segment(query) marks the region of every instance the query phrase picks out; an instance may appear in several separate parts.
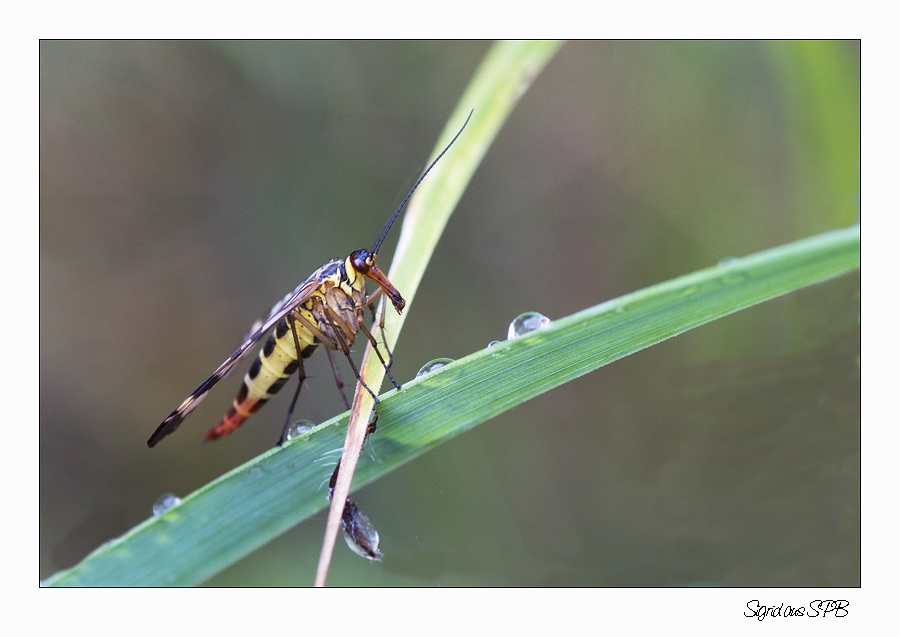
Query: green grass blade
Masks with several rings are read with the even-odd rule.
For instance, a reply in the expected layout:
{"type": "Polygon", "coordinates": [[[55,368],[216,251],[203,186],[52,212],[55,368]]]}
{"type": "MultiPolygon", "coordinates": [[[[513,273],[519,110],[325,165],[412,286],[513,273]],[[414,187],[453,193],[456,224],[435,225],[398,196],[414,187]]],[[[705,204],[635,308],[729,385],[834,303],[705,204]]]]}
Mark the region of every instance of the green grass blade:
{"type": "MultiPolygon", "coordinates": [[[[388,276],[406,297],[407,313],[388,312],[384,325],[384,338],[389,349],[393,349],[421,279],[449,217],[484,155],[517,102],[559,47],[559,42],[535,41],[497,42],[488,52],[458,104],[436,145],[434,155],[447,146],[465,117],[467,131],[460,130],[452,149],[454,161],[442,164],[439,174],[422,183],[409,203],[403,222],[396,252],[388,276]]],[[[349,492],[374,400],[370,390],[379,391],[386,369],[369,344],[363,359],[342,455],[343,462],[335,486],[315,581],[316,586],[324,586],[340,523],[342,505],[349,492]]],[[[380,313],[387,302],[382,299],[380,313]]]]}
{"type": "MultiPolygon", "coordinates": [[[[379,410],[378,435],[371,437],[376,462],[362,463],[357,472],[357,487],[371,481],[442,442],[506,410],[570,380],[651,345],[744,308],[858,268],[860,263],[860,232],[859,226],[829,232],[722,264],[620,297],[558,320],[540,331],[482,350],[383,396],[379,410]]],[[[50,577],[44,585],[183,585],[199,583],[327,505],[321,485],[331,471],[318,463],[326,452],[341,446],[347,414],[342,414],[278,450],[269,451],[196,491],[168,513],[140,524],[124,536],[102,546],[75,567],[50,577]]]]}
{"type": "MultiPolygon", "coordinates": [[[[437,174],[423,181],[405,213],[397,248],[388,277],[411,305],[428,263],[449,218],[472,176],[520,97],[562,44],[555,41],[515,41],[497,43],[489,51],[460,100],[435,146],[434,155],[446,145],[465,120],[470,111],[474,111],[467,127],[444,159],[437,174]]],[[[390,312],[386,316],[386,329],[391,347],[396,341],[396,337],[408,313],[401,315],[390,312]]]]}

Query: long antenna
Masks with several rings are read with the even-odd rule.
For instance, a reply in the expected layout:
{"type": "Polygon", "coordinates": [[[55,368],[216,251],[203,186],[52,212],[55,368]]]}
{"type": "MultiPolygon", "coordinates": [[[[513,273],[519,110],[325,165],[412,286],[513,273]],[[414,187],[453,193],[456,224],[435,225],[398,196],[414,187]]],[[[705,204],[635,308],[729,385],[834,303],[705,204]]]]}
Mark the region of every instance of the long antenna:
{"type": "Polygon", "coordinates": [[[383,227],[371,250],[373,256],[377,255],[381,245],[390,230],[392,225],[403,209],[415,190],[434,166],[454,143],[468,123],[474,111],[473,109],[469,114],[463,126],[450,142],[441,152],[427,168],[414,185],[401,203],[383,227]]]}

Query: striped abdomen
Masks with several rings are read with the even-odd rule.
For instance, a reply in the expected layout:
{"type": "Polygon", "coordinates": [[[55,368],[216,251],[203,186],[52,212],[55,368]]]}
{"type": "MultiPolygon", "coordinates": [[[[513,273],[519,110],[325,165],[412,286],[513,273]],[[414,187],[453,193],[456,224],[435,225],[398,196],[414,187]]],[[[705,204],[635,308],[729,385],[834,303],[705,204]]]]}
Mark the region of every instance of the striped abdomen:
{"type": "Polygon", "coordinates": [[[220,421],[206,433],[206,439],[214,439],[228,434],[239,426],[280,390],[287,381],[301,366],[298,360],[309,358],[318,347],[318,340],[298,322],[293,322],[300,347],[299,358],[290,324],[291,319],[289,315],[280,323],[269,337],[261,351],[244,378],[242,386],[230,409],[220,421]]]}

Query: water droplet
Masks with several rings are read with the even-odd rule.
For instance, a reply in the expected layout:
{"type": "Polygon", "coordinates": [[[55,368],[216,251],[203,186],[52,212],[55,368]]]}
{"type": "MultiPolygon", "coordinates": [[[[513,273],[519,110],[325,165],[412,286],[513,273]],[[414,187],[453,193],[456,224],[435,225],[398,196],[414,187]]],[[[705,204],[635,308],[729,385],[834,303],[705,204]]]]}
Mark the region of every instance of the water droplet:
{"type": "Polygon", "coordinates": [[[417,372],[416,377],[421,377],[434,371],[450,363],[454,362],[454,359],[446,358],[438,358],[427,363],[417,372]]]}
{"type": "Polygon", "coordinates": [[[537,312],[526,312],[515,318],[509,325],[507,339],[513,339],[547,326],[551,322],[549,318],[537,312]]]}
{"type": "Polygon", "coordinates": [[[351,550],[361,556],[373,561],[380,561],[382,556],[379,547],[379,534],[367,516],[358,509],[349,497],[342,519],[342,529],[346,543],[351,550]]]}
{"type": "MultiPolygon", "coordinates": [[[[361,556],[374,561],[380,561],[382,556],[378,548],[379,540],[378,532],[366,515],[362,513],[353,500],[347,497],[345,503],[341,518],[341,523],[346,543],[351,550],[361,556]]],[[[333,497],[340,464],[340,459],[330,478],[327,496],[329,501],[333,501],[333,497]]]]}
{"type": "Polygon", "coordinates": [[[316,425],[311,420],[301,419],[292,423],[285,435],[285,440],[288,441],[298,437],[314,428],[316,425]]]}
{"type": "Polygon", "coordinates": [[[172,508],[181,503],[181,499],[177,496],[170,493],[166,493],[159,497],[154,503],[152,509],[154,516],[161,516],[172,508]]]}
{"type": "Polygon", "coordinates": [[[501,343],[497,340],[491,340],[493,341],[489,342],[488,347],[493,347],[501,343]]]}
{"type": "Polygon", "coordinates": [[[722,266],[727,266],[732,264],[738,261],[738,257],[726,257],[719,261],[717,265],[722,266]]]}

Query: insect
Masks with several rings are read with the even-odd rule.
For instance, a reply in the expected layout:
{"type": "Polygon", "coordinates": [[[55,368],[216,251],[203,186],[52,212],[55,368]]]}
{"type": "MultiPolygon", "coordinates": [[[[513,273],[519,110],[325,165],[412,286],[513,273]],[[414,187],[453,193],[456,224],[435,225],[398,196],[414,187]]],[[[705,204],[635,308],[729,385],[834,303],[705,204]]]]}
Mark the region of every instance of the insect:
{"type": "MultiPolygon", "coordinates": [[[[358,369],[348,353],[357,335],[361,330],[373,345],[394,386],[399,387],[390,372],[393,357],[388,349],[388,362],[382,357],[374,337],[364,324],[364,308],[368,306],[374,315],[374,299],[383,291],[399,315],[405,307],[405,300],[375,263],[376,256],[391,227],[420,183],[461,134],[471,118],[471,111],[466,121],[451,141],[429,165],[385,224],[370,250],[365,248],[354,251],[345,259],[335,258],[321,267],[273,307],[266,318],[256,323],[241,345],[160,424],[148,441],[150,448],[177,428],[219,381],[228,376],[247,351],[265,334],[275,327],[246,374],[241,388],[227,413],[206,434],[206,439],[216,439],[232,432],[280,390],[293,373],[298,372],[299,381],[278,445],[284,443],[292,412],[304,380],[303,360],[311,356],[320,344],[325,346],[345,405],[349,407],[331,351],[339,351],[346,356],[358,380],[362,382],[358,369]],[[371,279],[378,287],[373,294],[367,295],[365,278],[371,279]]],[[[380,324],[383,336],[384,316],[382,312],[380,324]]],[[[362,383],[377,401],[374,393],[362,383]]]]}

